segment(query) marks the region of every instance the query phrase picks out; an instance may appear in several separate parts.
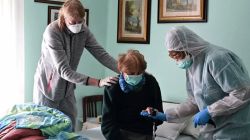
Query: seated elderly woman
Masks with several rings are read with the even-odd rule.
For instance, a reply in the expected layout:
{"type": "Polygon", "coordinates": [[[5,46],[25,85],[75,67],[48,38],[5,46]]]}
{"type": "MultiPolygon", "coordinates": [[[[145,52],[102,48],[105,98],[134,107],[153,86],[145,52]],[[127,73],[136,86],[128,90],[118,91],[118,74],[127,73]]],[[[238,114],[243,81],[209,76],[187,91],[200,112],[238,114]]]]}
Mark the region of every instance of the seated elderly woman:
{"type": "Polygon", "coordinates": [[[161,125],[162,121],[157,121],[155,122],[151,119],[141,116],[140,113],[143,109],[149,106],[156,109],[161,112],[163,111],[162,107],[162,103],[161,92],[158,83],[155,78],[151,75],[145,72],[147,65],[143,55],[139,51],[135,50],[130,50],[124,54],[120,54],[118,60],[118,70],[121,72],[119,76],[119,83],[113,85],[105,88],[104,96],[103,117],[101,128],[102,128],[102,132],[107,140],[149,140],[153,139],[153,126],[161,125]]]}

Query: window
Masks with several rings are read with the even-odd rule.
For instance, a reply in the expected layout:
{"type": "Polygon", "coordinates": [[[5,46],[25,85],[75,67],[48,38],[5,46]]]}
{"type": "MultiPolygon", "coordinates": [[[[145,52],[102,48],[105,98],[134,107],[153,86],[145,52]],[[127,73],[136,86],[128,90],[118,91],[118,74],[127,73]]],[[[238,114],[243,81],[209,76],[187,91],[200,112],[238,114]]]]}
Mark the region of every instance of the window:
{"type": "Polygon", "coordinates": [[[12,105],[18,103],[22,103],[24,100],[24,30],[24,12],[23,8],[24,2],[23,0],[0,0],[0,18],[1,16],[0,24],[0,44],[1,48],[0,55],[0,66],[1,64],[0,73],[0,98],[1,102],[0,107],[0,116],[12,105]]]}

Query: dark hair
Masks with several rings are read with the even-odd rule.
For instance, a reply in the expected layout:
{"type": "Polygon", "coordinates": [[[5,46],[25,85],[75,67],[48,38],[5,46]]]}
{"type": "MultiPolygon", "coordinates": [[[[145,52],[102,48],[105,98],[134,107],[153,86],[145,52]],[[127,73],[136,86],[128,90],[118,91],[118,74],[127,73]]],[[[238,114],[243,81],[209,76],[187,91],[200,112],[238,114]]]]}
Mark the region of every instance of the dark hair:
{"type": "Polygon", "coordinates": [[[60,9],[59,14],[59,20],[58,25],[61,31],[62,30],[65,28],[66,25],[65,22],[65,13],[68,13],[71,17],[78,18],[84,18],[85,14],[85,9],[79,0],[66,0],[63,5],[60,9]]]}

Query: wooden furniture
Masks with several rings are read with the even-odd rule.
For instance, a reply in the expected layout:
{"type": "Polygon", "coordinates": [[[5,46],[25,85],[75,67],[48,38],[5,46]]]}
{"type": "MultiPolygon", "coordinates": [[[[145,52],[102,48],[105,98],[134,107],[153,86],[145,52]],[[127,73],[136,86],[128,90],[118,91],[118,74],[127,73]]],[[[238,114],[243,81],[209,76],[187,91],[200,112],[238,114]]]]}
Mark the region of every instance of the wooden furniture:
{"type": "Polygon", "coordinates": [[[88,117],[92,118],[94,117],[98,117],[96,116],[101,115],[102,111],[103,95],[93,95],[91,96],[87,96],[83,97],[82,101],[83,117],[83,122],[86,122],[88,117]]]}

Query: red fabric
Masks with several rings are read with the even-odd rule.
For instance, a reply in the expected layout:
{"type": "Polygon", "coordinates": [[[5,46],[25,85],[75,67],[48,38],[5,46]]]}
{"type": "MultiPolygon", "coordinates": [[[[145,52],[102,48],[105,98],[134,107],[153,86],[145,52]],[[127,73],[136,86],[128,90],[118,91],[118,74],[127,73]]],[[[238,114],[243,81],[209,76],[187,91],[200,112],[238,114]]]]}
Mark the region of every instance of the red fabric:
{"type": "Polygon", "coordinates": [[[27,137],[19,139],[22,140],[44,140],[46,138],[42,136],[29,136],[27,137]]]}
{"type": "MultiPolygon", "coordinates": [[[[41,136],[38,138],[42,137],[42,134],[40,130],[38,129],[28,129],[24,128],[26,129],[14,129],[12,130],[1,139],[2,140],[19,140],[25,138],[27,138],[31,136],[41,136]]],[[[35,140],[37,139],[32,139],[35,140]]],[[[44,140],[44,137],[43,138],[44,140]]]]}
{"type": "Polygon", "coordinates": [[[14,129],[15,129],[16,123],[17,122],[13,121],[3,129],[0,133],[0,140],[2,138],[7,134],[14,129]]]}
{"type": "Polygon", "coordinates": [[[51,86],[52,80],[50,79],[47,86],[47,91],[48,93],[51,92],[51,88],[52,90],[51,86]]]}

